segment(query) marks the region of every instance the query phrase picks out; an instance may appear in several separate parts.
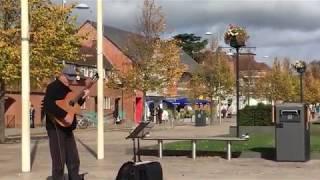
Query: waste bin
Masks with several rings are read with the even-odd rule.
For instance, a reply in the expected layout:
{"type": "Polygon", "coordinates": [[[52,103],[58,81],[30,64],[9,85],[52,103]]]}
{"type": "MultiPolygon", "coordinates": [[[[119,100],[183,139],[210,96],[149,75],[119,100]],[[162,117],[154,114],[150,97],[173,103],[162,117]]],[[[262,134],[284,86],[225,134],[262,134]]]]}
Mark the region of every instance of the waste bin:
{"type": "Polygon", "coordinates": [[[310,158],[310,134],[308,118],[307,109],[306,105],[302,103],[284,103],[276,106],[276,123],[275,128],[276,136],[275,134],[276,154],[276,161],[308,161],[310,158]]]}
{"type": "Polygon", "coordinates": [[[195,113],[195,126],[206,126],[206,114],[204,110],[196,110],[195,113]]]}

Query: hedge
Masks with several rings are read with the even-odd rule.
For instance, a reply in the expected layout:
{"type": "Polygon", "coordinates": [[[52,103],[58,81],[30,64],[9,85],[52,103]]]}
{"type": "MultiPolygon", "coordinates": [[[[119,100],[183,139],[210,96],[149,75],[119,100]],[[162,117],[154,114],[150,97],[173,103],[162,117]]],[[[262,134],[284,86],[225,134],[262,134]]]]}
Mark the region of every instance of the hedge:
{"type": "Polygon", "coordinates": [[[239,124],[241,126],[268,126],[273,125],[272,120],[272,106],[270,105],[259,104],[256,106],[247,106],[243,109],[241,109],[239,115],[240,113],[239,124]]]}

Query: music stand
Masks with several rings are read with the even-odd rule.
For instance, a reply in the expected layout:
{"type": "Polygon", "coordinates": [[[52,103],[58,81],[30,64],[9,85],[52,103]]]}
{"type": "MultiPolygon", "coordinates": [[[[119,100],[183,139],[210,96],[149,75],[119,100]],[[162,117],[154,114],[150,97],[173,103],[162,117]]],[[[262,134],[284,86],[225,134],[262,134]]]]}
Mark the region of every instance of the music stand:
{"type": "Polygon", "coordinates": [[[138,161],[141,162],[140,153],[140,144],[139,140],[140,138],[144,138],[150,131],[153,128],[154,124],[149,121],[147,122],[142,122],[125,138],[128,139],[132,139],[133,141],[133,151],[134,155],[133,159],[135,163],[137,159],[137,154],[138,156],[138,161]],[[137,152],[136,149],[136,139],[137,141],[137,152]]]}

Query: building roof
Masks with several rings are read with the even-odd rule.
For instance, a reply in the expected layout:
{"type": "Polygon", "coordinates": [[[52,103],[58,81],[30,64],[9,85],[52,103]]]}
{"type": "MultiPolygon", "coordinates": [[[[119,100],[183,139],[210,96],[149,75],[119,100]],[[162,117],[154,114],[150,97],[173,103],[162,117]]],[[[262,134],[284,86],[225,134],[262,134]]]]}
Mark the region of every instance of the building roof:
{"type": "MultiPolygon", "coordinates": [[[[84,59],[74,62],[70,62],[79,65],[87,66],[91,66],[96,67],[97,63],[97,52],[95,47],[88,47],[84,46],[80,48],[81,55],[82,53],[85,57],[84,59]]],[[[111,64],[105,56],[103,56],[103,63],[104,69],[111,70],[113,66],[111,64]]]]}
{"type": "MultiPolygon", "coordinates": [[[[136,36],[137,34],[117,28],[105,25],[103,33],[104,33],[104,37],[105,37],[108,39],[116,46],[124,52],[128,51],[127,50],[129,37],[136,36]]],[[[197,68],[198,64],[198,63],[182,50],[181,51],[181,56],[180,54],[181,62],[186,65],[187,65],[187,72],[192,72],[197,68]]],[[[84,24],[88,23],[92,25],[95,29],[96,27],[96,22],[88,21],[87,20],[84,24]]],[[[134,57],[132,60],[134,61],[134,57]]]]}
{"type": "Polygon", "coordinates": [[[194,72],[197,68],[199,65],[192,57],[188,55],[185,51],[181,50],[181,55],[180,55],[182,63],[188,66],[188,72],[194,72]]]}
{"type": "MultiPolygon", "coordinates": [[[[254,70],[255,71],[269,71],[270,69],[270,67],[266,64],[262,62],[257,62],[253,54],[240,54],[239,59],[239,70],[242,71],[250,71],[254,70]]],[[[234,59],[235,58],[233,55],[232,61],[235,62],[234,59]]]]}

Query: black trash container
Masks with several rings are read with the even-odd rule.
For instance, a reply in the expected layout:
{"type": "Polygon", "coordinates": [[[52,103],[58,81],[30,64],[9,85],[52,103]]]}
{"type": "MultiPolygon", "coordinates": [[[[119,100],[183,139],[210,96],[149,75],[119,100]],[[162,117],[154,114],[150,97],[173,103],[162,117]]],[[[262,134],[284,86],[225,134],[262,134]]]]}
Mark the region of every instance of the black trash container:
{"type": "Polygon", "coordinates": [[[206,126],[206,112],[203,110],[195,110],[195,126],[206,126]]]}
{"type": "Polygon", "coordinates": [[[308,121],[307,122],[308,117],[306,105],[302,103],[284,103],[286,104],[276,105],[276,123],[275,127],[276,133],[275,139],[276,149],[276,161],[308,161],[310,158],[310,125],[308,121]]]}

